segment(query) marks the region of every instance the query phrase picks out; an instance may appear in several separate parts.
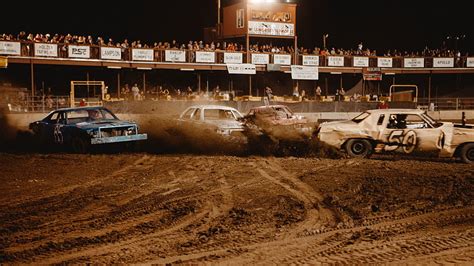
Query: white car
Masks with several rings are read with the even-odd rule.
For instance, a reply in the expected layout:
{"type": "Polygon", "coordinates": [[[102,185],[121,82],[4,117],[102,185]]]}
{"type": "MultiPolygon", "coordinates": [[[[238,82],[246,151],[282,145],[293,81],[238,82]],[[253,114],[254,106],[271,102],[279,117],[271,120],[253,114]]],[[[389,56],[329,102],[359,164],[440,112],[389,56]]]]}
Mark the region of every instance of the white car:
{"type": "Polygon", "coordinates": [[[224,136],[236,136],[241,135],[244,130],[243,123],[238,120],[243,117],[241,113],[234,108],[226,106],[210,105],[196,105],[187,108],[180,116],[178,120],[181,126],[187,126],[212,131],[224,136]]]}
{"type": "Polygon", "coordinates": [[[417,153],[427,153],[436,155],[440,157],[454,157],[459,158],[466,163],[474,163],[474,125],[460,125],[447,122],[437,122],[424,111],[416,109],[382,109],[378,110],[370,110],[362,113],[351,120],[322,123],[316,132],[317,138],[322,142],[341,150],[345,150],[350,157],[367,157],[374,153],[397,152],[406,154],[417,153]]]}

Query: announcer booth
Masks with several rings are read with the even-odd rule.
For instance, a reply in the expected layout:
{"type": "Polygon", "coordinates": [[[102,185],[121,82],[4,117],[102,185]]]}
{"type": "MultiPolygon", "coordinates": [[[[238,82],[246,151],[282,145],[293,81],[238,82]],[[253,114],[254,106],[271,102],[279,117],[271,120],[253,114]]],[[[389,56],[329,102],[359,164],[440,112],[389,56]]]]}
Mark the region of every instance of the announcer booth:
{"type": "MultiPolygon", "coordinates": [[[[284,39],[289,40],[296,50],[297,46],[296,25],[296,11],[297,5],[288,0],[245,0],[241,1],[233,1],[234,3],[223,8],[223,22],[221,28],[221,38],[225,40],[240,39],[245,38],[247,56],[246,63],[267,64],[273,63],[292,64],[291,58],[289,62],[283,58],[276,59],[265,58],[265,56],[249,56],[250,46],[254,39],[273,39],[275,41],[284,39]]],[[[264,43],[271,43],[273,40],[269,40],[264,43]]]]}

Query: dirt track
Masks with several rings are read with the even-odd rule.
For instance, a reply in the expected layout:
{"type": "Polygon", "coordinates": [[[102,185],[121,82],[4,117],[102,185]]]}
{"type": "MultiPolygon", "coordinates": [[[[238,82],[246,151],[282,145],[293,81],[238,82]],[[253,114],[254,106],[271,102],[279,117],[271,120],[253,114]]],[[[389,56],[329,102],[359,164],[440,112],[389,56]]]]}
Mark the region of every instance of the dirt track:
{"type": "Polygon", "coordinates": [[[70,262],[126,263],[211,262],[241,264],[349,262],[358,264],[394,262],[407,263],[468,263],[474,259],[474,168],[470,165],[447,162],[434,162],[411,160],[390,161],[383,158],[372,160],[345,160],[257,157],[195,156],[174,156],[143,154],[103,155],[35,154],[29,155],[0,154],[0,262],[30,263],[34,262],[49,263],[70,262]]]}

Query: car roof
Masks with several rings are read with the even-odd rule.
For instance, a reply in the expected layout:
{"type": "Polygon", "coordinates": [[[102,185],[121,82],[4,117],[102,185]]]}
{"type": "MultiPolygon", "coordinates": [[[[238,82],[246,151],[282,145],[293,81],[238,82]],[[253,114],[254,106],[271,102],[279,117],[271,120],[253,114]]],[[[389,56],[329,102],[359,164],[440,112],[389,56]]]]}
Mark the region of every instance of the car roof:
{"type": "Polygon", "coordinates": [[[236,109],[232,107],[227,106],[213,105],[194,105],[187,108],[188,109],[194,108],[207,109],[217,109],[228,110],[232,110],[236,111],[236,109]]]}
{"type": "Polygon", "coordinates": [[[285,105],[263,105],[265,106],[260,106],[251,108],[251,110],[266,109],[272,108],[283,107],[288,107],[285,105]]]}
{"type": "Polygon", "coordinates": [[[426,112],[424,110],[416,109],[374,109],[372,110],[367,110],[368,113],[375,114],[391,114],[395,113],[406,114],[422,114],[426,112]]]}
{"type": "Polygon", "coordinates": [[[84,107],[80,107],[64,108],[63,108],[52,111],[54,112],[58,111],[67,112],[71,111],[86,110],[107,109],[105,107],[101,106],[88,106],[84,107]]]}

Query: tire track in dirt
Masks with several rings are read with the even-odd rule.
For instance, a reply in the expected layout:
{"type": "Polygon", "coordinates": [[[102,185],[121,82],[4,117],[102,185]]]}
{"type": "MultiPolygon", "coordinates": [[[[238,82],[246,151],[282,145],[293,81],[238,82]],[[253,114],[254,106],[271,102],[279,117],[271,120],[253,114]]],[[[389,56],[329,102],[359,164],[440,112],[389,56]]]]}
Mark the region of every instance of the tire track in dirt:
{"type": "Polygon", "coordinates": [[[259,165],[262,167],[256,170],[265,178],[271,182],[276,184],[284,188],[304,203],[307,211],[307,216],[304,221],[300,222],[297,227],[293,230],[292,234],[297,234],[304,230],[311,227],[333,224],[335,220],[335,214],[329,209],[325,208],[323,201],[323,196],[317,192],[310,186],[299,179],[293,174],[287,171],[274,159],[266,159],[259,165]]]}
{"type": "MultiPolygon", "coordinates": [[[[405,235],[408,229],[415,230],[427,225],[432,225],[438,222],[451,222],[472,223],[474,218],[474,207],[456,208],[439,212],[413,216],[394,221],[388,221],[368,226],[355,226],[350,228],[326,230],[306,236],[302,236],[280,240],[240,246],[232,248],[225,248],[182,256],[170,257],[165,259],[149,261],[152,263],[163,263],[182,262],[213,261],[226,264],[254,264],[264,258],[266,264],[296,264],[331,263],[339,262],[352,264],[350,251],[343,249],[351,244],[347,243],[354,234],[368,229],[375,230],[386,230],[395,234],[405,235]]],[[[463,248],[467,245],[474,246],[474,230],[467,232],[422,240],[418,242],[416,238],[410,242],[402,242],[398,244],[408,243],[410,248],[414,249],[418,245],[423,246],[413,256],[421,256],[425,252],[433,253],[440,252],[452,245],[453,249],[463,248]],[[439,247],[430,247],[431,242],[436,242],[439,247]]],[[[404,249],[393,247],[390,252],[373,254],[374,259],[366,259],[371,262],[388,262],[397,260],[401,257],[398,252],[404,253],[404,249]]],[[[377,252],[382,247],[374,247],[372,251],[377,252]]],[[[363,264],[363,258],[358,262],[363,264]]],[[[371,257],[371,253],[365,255],[371,257]]]]}

